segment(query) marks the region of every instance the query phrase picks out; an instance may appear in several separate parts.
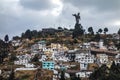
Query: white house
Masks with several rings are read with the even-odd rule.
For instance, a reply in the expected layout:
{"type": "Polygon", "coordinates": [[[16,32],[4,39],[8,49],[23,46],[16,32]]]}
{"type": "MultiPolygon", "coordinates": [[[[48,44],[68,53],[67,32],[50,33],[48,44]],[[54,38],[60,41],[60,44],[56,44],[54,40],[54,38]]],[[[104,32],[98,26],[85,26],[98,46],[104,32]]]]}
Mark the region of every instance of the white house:
{"type": "Polygon", "coordinates": [[[79,51],[74,55],[76,55],[75,60],[75,61],[80,63],[80,70],[87,70],[89,62],[90,63],[94,63],[95,59],[94,55],[91,54],[90,51],[86,51],[82,50],[84,51],[79,51]]]}
{"type": "Polygon", "coordinates": [[[109,45],[108,50],[113,51],[117,51],[117,48],[113,45],[111,46],[110,47],[109,45]]]}
{"type": "Polygon", "coordinates": [[[46,60],[47,59],[46,55],[42,55],[41,59],[38,60],[41,62],[42,62],[46,60]]]}
{"type": "Polygon", "coordinates": [[[60,69],[60,65],[56,64],[55,65],[55,69],[60,69]]]}
{"type": "Polygon", "coordinates": [[[115,57],[115,61],[116,65],[118,62],[120,65],[120,53],[116,55],[115,57]]]}
{"type": "Polygon", "coordinates": [[[90,47],[90,43],[83,43],[82,48],[89,49],[90,47]]]}
{"type": "Polygon", "coordinates": [[[53,49],[53,51],[67,51],[69,49],[64,45],[63,45],[56,43],[58,44],[54,43],[51,43],[51,49],[53,49]]]}
{"type": "Polygon", "coordinates": [[[75,60],[76,62],[85,63],[94,63],[94,58],[95,60],[94,55],[91,55],[91,53],[79,53],[81,54],[76,54],[75,60]]]}
{"type": "Polygon", "coordinates": [[[77,72],[76,75],[76,76],[80,75],[78,76],[82,78],[89,77],[92,72],[93,71],[79,71],[81,72],[77,72]]]}
{"type": "Polygon", "coordinates": [[[46,47],[46,42],[44,41],[40,41],[36,44],[38,44],[39,49],[45,49],[46,47]]]}
{"type": "Polygon", "coordinates": [[[25,64],[25,67],[28,68],[34,68],[35,65],[33,64],[27,63],[29,64],[25,64]]]}
{"type": "Polygon", "coordinates": [[[21,59],[17,61],[14,61],[14,64],[19,65],[23,65],[28,64],[28,60],[26,59],[21,59]]]}
{"type": "Polygon", "coordinates": [[[53,70],[53,74],[54,72],[53,76],[53,80],[57,80],[58,78],[58,74],[59,74],[57,70],[53,70]]]}
{"type": "Polygon", "coordinates": [[[31,46],[31,49],[32,51],[37,50],[39,49],[39,45],[37,44],[35,44],[31,46]]]}
{"type": "Polygon", "coordinates": [[[66,56],[69,60],[70,61],[75,61],[76,50],[67,50],[69,51],[65,54],[66,56]]]}
{"type": "Polygon", "coordinates": [[[88,63],[80,63],[80,70],[87,70],[88,66],[88,63]]]}
{"type": "Polygon", "coordinates": [[[107,50],[107,49],[104,45],[104,41],[101,39],[99,42],[99,49],[102,49],[107,50]]]}
{"type": "Polygon", "coordinates": [[[58,59],[58,61],[67,62],[70,60],[68,58],[64,56],[60,56],[58,59]]]}
{"type": "Polygon", "coordinates": [[[12,42],[12,46],[19,46],[23,43],[19,40],[13,40],[12,42]]]}
{"type": "Polygon", "coordinates": [[[27,63],[30,61],[31,57],[29,54],[24,55],[16,56],[18,59],[17,61],[14,61],[14,64],[21,65],[29,64],[27,63]]]}
{"type": "Polygon", "coordinates": [[[108,61],[108,55],[104,54],[97,54],[97,60],[102,64],[106,64],[108,61]]]}
{"type": "Polygon", "coordinates": [[[42,51],[46,49],[46,42],[44,41],[40,41],[35,44],[31,46],[31,49],[32,51],[37,50],[41,50],[42,51]]]}

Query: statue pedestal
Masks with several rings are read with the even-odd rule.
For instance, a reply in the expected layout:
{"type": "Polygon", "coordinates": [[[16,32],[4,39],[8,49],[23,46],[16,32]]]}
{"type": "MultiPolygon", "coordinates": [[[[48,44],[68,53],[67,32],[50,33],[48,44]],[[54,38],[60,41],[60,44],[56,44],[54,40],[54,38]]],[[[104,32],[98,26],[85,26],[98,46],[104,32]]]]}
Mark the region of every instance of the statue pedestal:
{"type": "Polygon", "coordinates": [[[80,36],[84,34],[84,32],[83,28],[81,24],[76,23],[75,26],[75,28],[73,32],[73,38],[78,38],[76,37],[80,36]]]}

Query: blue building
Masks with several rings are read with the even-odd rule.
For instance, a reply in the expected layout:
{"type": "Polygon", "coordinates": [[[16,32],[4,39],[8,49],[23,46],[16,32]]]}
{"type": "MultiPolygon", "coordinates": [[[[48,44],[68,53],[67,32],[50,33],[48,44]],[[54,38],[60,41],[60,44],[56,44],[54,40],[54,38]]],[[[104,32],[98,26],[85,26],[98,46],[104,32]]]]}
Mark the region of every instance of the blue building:
{"type": "Polygon", "coordinates": [[[45,69],[54,70],[54,61],[46,61],[42,62],[42,68],[45,69]]]}

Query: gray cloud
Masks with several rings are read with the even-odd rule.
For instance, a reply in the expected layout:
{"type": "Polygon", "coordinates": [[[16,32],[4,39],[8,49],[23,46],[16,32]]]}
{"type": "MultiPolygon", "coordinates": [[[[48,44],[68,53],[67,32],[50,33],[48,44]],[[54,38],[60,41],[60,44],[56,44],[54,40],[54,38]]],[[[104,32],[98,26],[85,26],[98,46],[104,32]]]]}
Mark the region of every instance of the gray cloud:
{"type": "Polygon", "coordinates": [[[52,0],[20,0],[20,4],[25,8],[36,10],[45,10],[53,8],[58,5],[53,4],[51,1],[52,0]]]}
{"type": "Polygon", "coordinates": [[[111,11],[112,9],[112,11],[116,10],[114,11],[119,10],[120,4],[120,0],[64,0],[64,2],[73,4],[75,6],[80,8],[81,9],[87,8],[88,9],[93,8],[100,12],[101,11],[111,11]]]}
{"type": "Polygon", "coordinates": [[[1,0],[0,3],[0,38],[2,38],[5,36],[3,35],[9,34],[12,38],[12,36],[19,35],[27,29],[31,29],[32,30],[34,29],[39,30],[44,27],[55,27],[57,28],[59,26],[70,28],[74,28],[75,20],[73,16],[71,15],[74,13],[80,12],[81,17],[81,21],[80,21],[84,28],[86,29],[91,26],[93,26],[93,27],[97,32],[98,28],[101,28],[108,27],[109,31],[109,33],[113,33],[117,32],[120,27],[120,0],[62,0],[61,4],[63,5],[62,10],[59,11],[57,17],[54,12],[54,15],[53,13],[55,8],[59,9],[58,8],[59,6],[58,4],[54,4],[50,1],[52,0],[10,0],[1,0]],[[119,25],[115,25],[115,22],[118,21],[119,25]]]}
{"type": "MultiPolygon", "coordinates": [[[[75,7],[74,10],[76,7],[76,11],[77,9],[81,14],[81,21],[82,25],[83,25],[88,28],[89,26],[93,26],[96,30],[100,27],[107,27],[111,29],[111,26],[116,26],[116,27],[113,28],[116,30],[112,31],[114,30],[108,30],[111,32],[118,32],[116,31],[119,27],[120,28],[120,27],[117,26],[114,23],[116,21],[120,21],[120,17],[117,16],[120,16],[120,0],[64,0],[64,4],[68,4],[68,3],[75,7]]],[[[68,8],[67,10],[69,10],[68,8]]]]}
{"type": "Polygon", "coordinates": [[[115,18],[120,19],[118,16],[120,16],[119,13],[120,15],[120,0],[64,0],[65,3],[69,3],[74,6],[78,8],[80,12],[84,14],[87,13],[86,17],[87,16],[89,16],[89,15],[93,17],[95,16],[97,18],[105,17],[110,18],[115,18]]]}

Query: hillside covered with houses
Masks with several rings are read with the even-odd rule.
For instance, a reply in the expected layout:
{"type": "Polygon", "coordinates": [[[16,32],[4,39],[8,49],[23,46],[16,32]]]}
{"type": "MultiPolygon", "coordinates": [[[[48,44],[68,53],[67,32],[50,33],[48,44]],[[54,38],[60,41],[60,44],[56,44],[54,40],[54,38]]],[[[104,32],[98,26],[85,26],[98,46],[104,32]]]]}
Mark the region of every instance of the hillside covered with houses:
{"type": "Polygon", "coordinates": [[[31,30],[29,29],[22,33],[21,36],[14,36],[11,41],[10,39],[9,41],[9,35],[5,35],[5,36],[4,40],[0,40],[0,80],[120,80],[120,28],[117,33],[111,34],[107,34],[108,30],[109,31],[107,27],[103,29],[99,28],[97,32],[95,33],[93,29],[93,27],[89,27],[86,31],[84,28],[80,22],[79,23],[80,17],[80,13],[77,14],[73,14],[74,18],[75,16],[76,22],[74,28],[75,29],[70,29],[59,27],[57,29],[53,28],[44,28],[41,30],[31,30]]]}
{"type": "Polygon", "coordinates": [[[27,30],[24,34],[23,32],[21,37],[15,36],[12,40],[8,41],[9,40],[9,36],[7,34],[7,38],[5,35],[5,41],[1,40],[0,43],[1,43],[0,64],[0,80],[6,80],[12,76],[12,79],[8,79],[11,80],[25,80],[23,79],[32,80],[82,80],[96,80],[98,75],[102,77],[100,74],[104,73],[105,78],[112,75],[116,80],[120,79],[119,74],[116,74],[120,72],[120,49],[119,44],[120,44],[119,40],[120,36],[119,34],[101,34],[99,33],[92,35],[90,33],[79,36],[78,36],[74,38],[72,34],[74,30],[63,29],[59,27],[57,30],[52,28],[42,29],[41,33],[39,32],[36,32],[36,38],[32,33],[36,31],[34,31],[27,30]],[[117,72],[113,72],[113,73],[118,75],[119,76],[114,76],[109,69],[111,70],[113,65],[114,68],[116,66],[115,70],[119,71],[117,72]],[[105,71],[104,71],[100,73],[99,72],[98,70],[102,68],[108,70],[106,74],[105,71]],[[96,72],[99,73],[97,76],[96,72]]]}
{"type": "Polygon", "coordinates": [[[120,80],[120,0],[0,0],[0,80],[120,80]]]}

